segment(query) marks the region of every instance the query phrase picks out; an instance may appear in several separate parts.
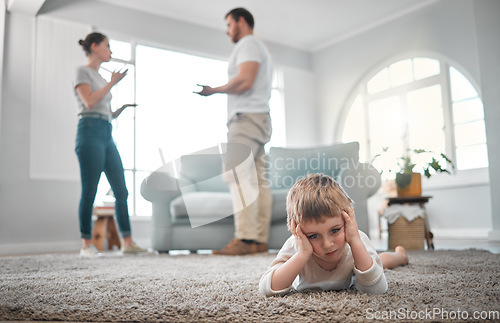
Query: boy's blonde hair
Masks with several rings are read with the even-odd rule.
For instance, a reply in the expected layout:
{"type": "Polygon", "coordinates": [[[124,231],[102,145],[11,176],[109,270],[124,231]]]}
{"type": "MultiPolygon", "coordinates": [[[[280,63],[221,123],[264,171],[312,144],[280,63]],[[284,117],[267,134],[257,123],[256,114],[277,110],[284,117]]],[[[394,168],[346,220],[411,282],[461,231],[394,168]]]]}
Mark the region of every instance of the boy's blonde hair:
{"type": "Polygon", "coordinates": [[[342,187],[331,177],[323,174],[311,174],[306,177],[296,182],[289,191],[286,203],[288,228],[291,228],[292,218],[298,224],[311,220],[319,221],[323,216],[330,217],[341,216],[341,212],[350,208],[353,203],[352,199],[348,196],[342,187]]]}

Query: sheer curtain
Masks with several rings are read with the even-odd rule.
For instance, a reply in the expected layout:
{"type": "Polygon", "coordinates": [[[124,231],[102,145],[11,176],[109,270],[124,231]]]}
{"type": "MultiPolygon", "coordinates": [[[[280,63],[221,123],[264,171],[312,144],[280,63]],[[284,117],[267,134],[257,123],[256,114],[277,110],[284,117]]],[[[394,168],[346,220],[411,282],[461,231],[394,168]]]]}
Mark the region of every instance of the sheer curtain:
{"type": "Polygon", "coordinates": [[[33,46],[33,79],[31,112],[30,157],[30,179],[79,180],[78,164],[74,150],[77,120],[77,109],[72,85],[77,66],[86,64],[85,54],[77,42],[91,32],[90,26],[69,22],[41,16],[36,18],[35,42],[33,46]]]}

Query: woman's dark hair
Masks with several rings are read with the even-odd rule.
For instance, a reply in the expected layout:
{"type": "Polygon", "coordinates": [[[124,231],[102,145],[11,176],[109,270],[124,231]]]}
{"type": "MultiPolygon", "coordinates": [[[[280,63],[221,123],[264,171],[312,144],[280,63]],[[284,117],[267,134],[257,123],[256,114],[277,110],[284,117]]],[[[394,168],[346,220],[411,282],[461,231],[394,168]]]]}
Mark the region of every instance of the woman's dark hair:
{"type": "Polygon", "coordinates": [[[253,30],[255,24],[254,19],[252,15],[247,9],[243,8],[236,8],[227,13],[225,17],[226,19],[230,14],[237,23],[241,17],[245,18],[244,19],[252,30],[253,30]]]}
{"type": "Polygon", "coordinates": [[[88,34],[84,40],[80,39],[78,43],[81,45],[87,56],[91,54],[91,47],[94,43],[98,45],[105,39],[107,38],[106,36],[100,33],[96,32],[90,34],[88,34]]]}

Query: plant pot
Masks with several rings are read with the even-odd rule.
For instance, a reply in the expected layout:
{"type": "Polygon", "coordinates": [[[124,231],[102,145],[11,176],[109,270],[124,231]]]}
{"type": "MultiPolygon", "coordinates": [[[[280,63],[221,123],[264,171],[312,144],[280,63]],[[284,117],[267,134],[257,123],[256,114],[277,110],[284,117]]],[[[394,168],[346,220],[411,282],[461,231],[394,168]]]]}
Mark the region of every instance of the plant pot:
{"type": "Polygon", "coordinates": [[[398,183],[397,190],[398,196],[419,196],[422,194],[421,181],[421,174],[419,173],[412,173],[411,175],[409,174],[396,174],[396,181],[401,183],[401,178],[405,176],[411,176],[411,179],[408,185],[402,188],[400,187],[398,183]]]}

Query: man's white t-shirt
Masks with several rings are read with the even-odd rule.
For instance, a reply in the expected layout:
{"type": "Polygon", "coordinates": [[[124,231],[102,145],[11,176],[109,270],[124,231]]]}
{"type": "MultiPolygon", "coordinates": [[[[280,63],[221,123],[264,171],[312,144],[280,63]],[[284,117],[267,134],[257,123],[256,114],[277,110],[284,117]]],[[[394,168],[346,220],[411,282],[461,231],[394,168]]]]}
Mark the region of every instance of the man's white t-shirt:
{"type": "Polygon", "coordinates": [[[269,100],[271,95],[272,85],[272,63],[270,55],[264,44],[253,35],[247,35],[239,40],[236,44],[229,59],[228,72],[228,78],[231,80],[238,75],[238,66],[243,63],[252,61],[259,63],[258,72],[254,83],[251,89],[239,94],[228,94],[228,121],[237,113],[267,113],[270,111],[269,106],[269,100]]]}

